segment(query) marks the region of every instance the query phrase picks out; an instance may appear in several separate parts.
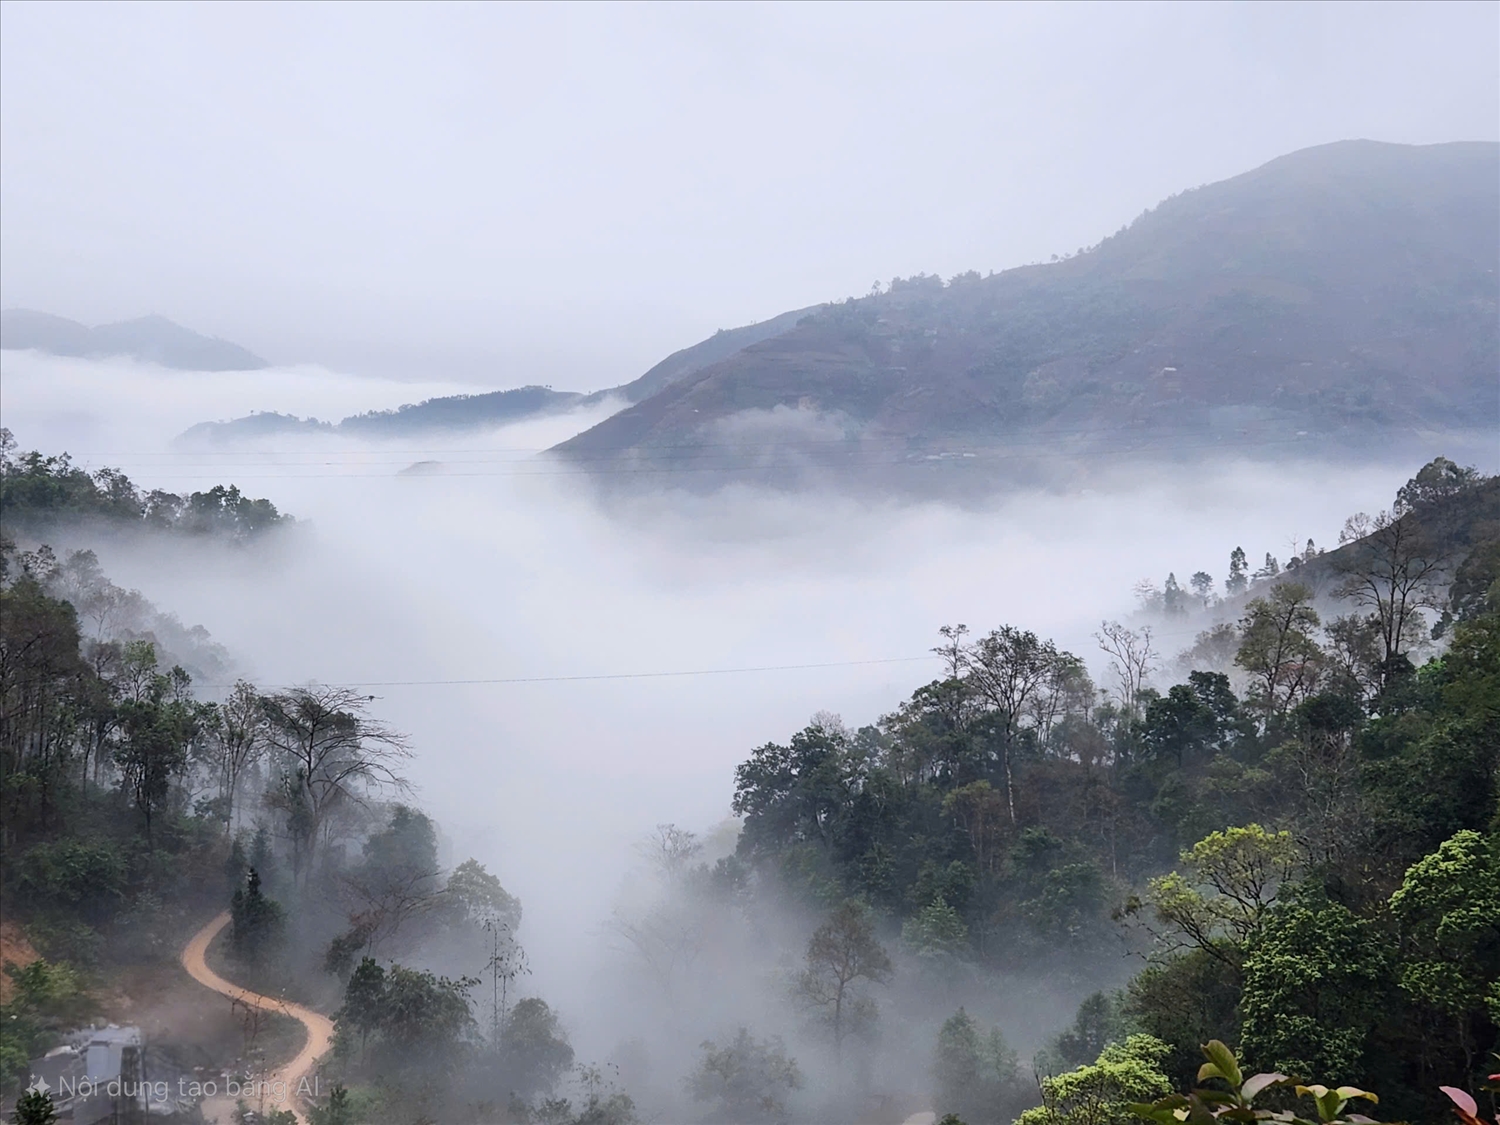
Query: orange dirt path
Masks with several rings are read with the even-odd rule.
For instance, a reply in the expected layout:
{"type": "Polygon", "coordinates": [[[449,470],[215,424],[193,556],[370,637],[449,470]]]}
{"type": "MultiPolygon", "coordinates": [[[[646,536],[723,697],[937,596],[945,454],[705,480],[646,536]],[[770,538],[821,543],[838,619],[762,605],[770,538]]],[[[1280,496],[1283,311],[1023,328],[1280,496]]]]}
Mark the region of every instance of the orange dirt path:
{"type": "Polygon", "coordinates": [[[214,918],[193,936],[181,954],[181,964],[191,977],[206,987],[252,1008],[283,1013],[302,1023],[307,1033],[306,1043],[296,1057],[266,1077],[269,1083],[285,1083],[286,1100],[268,1103],[275,1108],[292,1110],[299,1122],[307,1122],[296,1096],[297,1082],[310,1074],[317,1059],[330,1049],[335,1027],[327,1017],[302,1005],[252,992],[222,978],[207,966],[206,954],[211,943],[230,922],[230,914],[226,911],[214,918]]]}

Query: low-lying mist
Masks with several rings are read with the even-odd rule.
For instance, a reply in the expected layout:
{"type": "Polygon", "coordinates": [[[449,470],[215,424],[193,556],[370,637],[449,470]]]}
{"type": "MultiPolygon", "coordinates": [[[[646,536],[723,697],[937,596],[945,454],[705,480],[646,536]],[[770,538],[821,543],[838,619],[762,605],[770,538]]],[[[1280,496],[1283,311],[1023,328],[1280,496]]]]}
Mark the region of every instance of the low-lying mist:
{"type": "MultiPolygon", "coordinates": [[[[558,1007],[582,1058],[604,1057],[638,1032],[619,988],[600,989],[618,953],[608,922],[639,856],[635,844],[657,824],[672,822],[707,836],[728,817],[734,766],[760,743],[783,740],[822,710],[856,726],[872,722],[940,671],[931,650],[939,624],[965,622],[978,631],[1009,622],[1053,638],[1104,673],[1092,635],[1102,620],[1132,613],[1134,583],[1207,570],[1222,584],[1230,549],[1242,545],[1252,560],[1334,538],[1349,512],[1383,506],[1415,464],[1223,463],[1126,470],[1090,493],[1024,492],[971,508],[734,488],[690,495],[664,473],[659,490],[602,503],[578,474],[530,455],[597,421],[607,409],[438,439],[367,443],[336,435],[267,439],[217,453],[174,452],[170,440],[192,423],[262,409],[332,418],[456,391],[451,385],[386,383],[308,369],[206,375],[5,353],[6,422],[23,449],[68,450],[86,467],[118,466],[142,487],[189,491],[222,482],[270,499],[303,524],[264,549],[119,540],[94,543],[110,577],[212,634],[257,684],[342,683],[368,690],[376,713],[412,736],[417,797],[447,833],[448,863],[476,855],[523,901],[532,988],[558,1007]],[[435,471],[402,474],[404,467],[430,460],[435,471]]],[[[724,1033],[765,997],[744,980],[673,1032],[684,1045],[724,1033]]],[[[1066,1015],[1063,1004],[1012,1014],[1014,1042],[1034,1045],[1066,1015]]],[[[1157,633],[1168,655],[1191,644],[1194,628],[1157,633]]]]}

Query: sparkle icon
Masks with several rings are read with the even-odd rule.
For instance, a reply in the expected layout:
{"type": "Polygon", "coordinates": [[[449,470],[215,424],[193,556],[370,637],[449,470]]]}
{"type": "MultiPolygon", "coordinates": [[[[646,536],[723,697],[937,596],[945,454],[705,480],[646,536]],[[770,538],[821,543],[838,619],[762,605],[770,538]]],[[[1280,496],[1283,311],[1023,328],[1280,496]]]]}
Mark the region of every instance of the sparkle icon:
{"type": "Polygon", "coordinates": [[[45,1094],[49,1092],[51,1088],[44,1078],[38,1078],[35,1074],[31,1074],[31,1085],[27,1087],[27,1092],[45,1094]]]}

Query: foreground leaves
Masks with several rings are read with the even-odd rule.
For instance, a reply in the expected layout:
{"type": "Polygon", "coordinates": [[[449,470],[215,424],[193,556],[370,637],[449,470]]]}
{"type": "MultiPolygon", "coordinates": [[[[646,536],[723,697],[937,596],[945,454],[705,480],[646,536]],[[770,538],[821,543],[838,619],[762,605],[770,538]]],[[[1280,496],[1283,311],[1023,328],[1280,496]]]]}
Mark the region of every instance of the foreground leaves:
{"type": "Polygon", "coordinates": [[[1133,1103],[1128,1108],[1138,1117],[1164,1125],[1206,1125],[1226,1121],[1246,1122],[1271,1121],[1295,1125],[1373,1125],[1373,1119],[1356,1113],[1344,1114],[1350,1101],[1360,1098],[1377,1104],[1377,1095],[1353,1086],[1328,1087],[1320,1084],[1302,1084],[1281,1073],[1260,1073],[1245,1079],[1233,1052],[1220,1040],[1213,1040],[1202,1048],[1207,1061],[1198,1069],[1198,1083],[1220,1080],[1228,1089],[1201,1086],[1186,1094],[1173,1094],[1151,1103],[1133,1103]],[[1292,1110],[1257,1107],[1254,1102],[1267,1091],[1280,1087],[1293,1087],[1297,1096],[1311,1098],[1316,1108],[1316,1118],[1305,1118],[1292,1110]]]}

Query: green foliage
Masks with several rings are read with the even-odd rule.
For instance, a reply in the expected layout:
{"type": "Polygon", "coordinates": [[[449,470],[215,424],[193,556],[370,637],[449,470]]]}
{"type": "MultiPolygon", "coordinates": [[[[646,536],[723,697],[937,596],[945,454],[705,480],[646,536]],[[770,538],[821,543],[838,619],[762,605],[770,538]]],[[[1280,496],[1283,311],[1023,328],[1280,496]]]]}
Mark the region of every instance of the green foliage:
{"type": "Polygon", "coordinates": [[[232,927],[229,940],[231,948],[236,956],[248,964],[260,966],[277,952],[284,939],[286,924],[285,912],[280,904],[264,895],[259,874],[252,866],[248,871],[245,886],[236,890],[231,902],[232,927]]]}
{"type": "Polygon", "coordinates": [[[1247,947],[1241,1008],[1243,1015],[1243,1051],[1260,1064],[1294,1073],[1329,1075],[1339,1080],[1356,1079],[1365,1072],[1367,1042],[1374,1026],[1387,1017],[1393,967],[1388,943],[1375,927],[1342,905],[1307,895],[1301,900],[1281,903],[1269,911],[1247,947]]]}
{"type": "MultiPolygon", "coordinates": [[[[1413,948],[1401,971],[1401,987],[1417,999],[1455,1018],[1484,1007],[1493,994],[1500,975],[1500,862],[1494,842],[1474,830],[1462,830],[1408,870],[1402,885],[1392,896],[1391,906],[1413,948]]],[[[1500,1023],[1500,1009],[1490,1015],[1500,1023]]]]}
{"type": "Polygon", "coordinates": [[[84,1021],[94,1008],[93,1001],[78,973],[69,964],[37,959],[22,967],[8,961],[3,969],[11,984],[12,998],[0,1008],[0,1087],[8,1087],[25,1074],[28,1061],[54,1045],[62,1032],[84,1021]]]}
{"type": "Polygon", "coordinates": [[[513,934],[521,922],[522,910],[520,901],[504,889],[499,880],[475,859],[470,858],[459,864],[450,875],[444,889],[455,916],[474,923],[497,922],[513,934]]]}
{"type": "Polygon", "coordinates": [[[780,1038],[757,1039],[741,1026],[733,1040],[721,1045],[708,1040],[702,1044],[703,1056],[685,1084],[695,1102],[705,1105],[703,1120],[707,1122],[742,1123],[780,1123],[789,1120],[788,1097],[803,1086],[803,1078],[795,1060],[788,1056],[780,1038]]]}
{"type": "Polygon", "coordinates": [[[1166,1093],[1171,1084],[1161,1069],[1162,1060],[1170,1053],[1167,1045],[1148,1035],[1130,1035],[1123,1044],[1112,1044],[1106,1047],[1095,1062],[1061,1074],[1040,1079],[1043,1105],[1024,1111],[1016,1120],[1016,1125],[1122,1125],[1133,1120],[1129,1105],[1166,1093]]]}
{"type": "Polygon", "coordinates": [[[1462,467],[1446,457],[1438,456],[1422,467],[1417,474],[1398,490],[1394,507],[1399,512],[1422,512],[1461,496],[1482,482],[1483,478],[1474,467],[1462,467]]]}
{"type": "Polygon", "coordinates": [[[361,1053],[367,1045],[370,1034],[378,1029],[383,1015],[383,1003],[386,986],[386,971],[372,958],[367,956],[362,959],[347,981],[342,1006],[334,1015],[342,1047],[346,1052],[353,1047],[349,1032],[358,1033],[361,1053]]]}
{"type": "Polygon", "coordinates": [[[1279,1072],[1267,1072],[1245,1077],[1234,1054],[1222,1041],[1212,1040],[1201,1048],[1205,1061],[1197,1072],[1197,1082],[1219,1081],[1224,1088],[1201,1086],[1185,1094],[1173,1094],[1150,1103],[1134,1103],[1129,1107],[1134,1116],[1163,1125],[1210,1125],[1223,1120],[1246,1122],[1269,1120],[1292,1125],[1372,1125],[1368,1117],[1343,1112],[1354,1098],[1378,1103],[1377,1095],[1350,1085],[1331,1088],[1321,1084],[1303,1085],[1279,1072]],[[1298,1096],[1312,1099],[1316,1120],[1308,1120],[1295,1111],[1257,1107],[1255,1103],[1264,1093],[1281,1091],[1292,1086],[1298,1096]]]}
{"type": "Polygon", "coordinates": [[[30,1089],[20,1095],[12,1112],[11,1119],[13,1125],[55,1125],[58,1118],[50,1093],[30,1089]]]}
{"type": "Polygon", "coordinates": [[[1119,993],[1096,992],[1085,998],[1080,1004],[1072,1024],[1057,1035],[1054,1039],[1038,1056],[1039,1068],[1045,1070],[1068,1070],[1084,1064],[1098,1057],[1105,1047],[1126,1038],[1130,1022],[1125,1014],[1125,997],[1119,993]]]}
{"type": "Polygon", "coordinates": [[[434,826],[426,815],[403,803],[394,807],[390,824],[369,836],[362,848],[365,868],[406,876],[419,876],[438,871],[437,844],[434,826]]]}
{"type": "MultiPolygon", "coordinates": [[[[1385,901],[1413,865],[1461,831],[1482,832],[1496,819],[1500,732],[1500,618],[1486,613],[1453,623],[1448,652],[1408,673],[1372,654],[1384,641],[1369,616],[1349,615],[1323,634],[1307,588],[1283,578],[1257,591],[1238,628],[1224,627],[1254,687],[1245,705],[1222,672],[1195,671],[1160,694],[1140,687],[1133,712],[1112,705],[1070,712],[1067,693],[1026,675],[1046,646],[1004,628],[971,645],[962,626],[943,630],[944,678],[921,688],[876,727],[852,733],[836,723],[816,722],[783,746],[764,746],[739,770],[735,807],[746,819],[738,856],[775,886],[822,906],[855,895],[900,927],[903,947],[930,961],[961,956],[979,971],[1003,967],[1060,970],[1082,985],[1111,937],[1109,914],[1146,919],[1161,941],[1151,966],[1129,985],[1115,1041],[1129,1028],[1151,1033],[1171,1049],[1160,1065],[1167,1074],[1189,1080],[1202,1043],[1218,1035],[1240,1036],[1256,1061],[1291,1062],[1356,1083],[1391,1074],[1389,1103],[1416,1116],[1431,1105],[1424,1073],[1459,1081],[1500,1029],[1481,1001],[1491,987],[1488,936],[1437,927],[1443,911],[1388,914],[1385,901]],[[1318,954],[1315,933],[1326,924],[1335,954],[1318,954]]],[[[1297,577],[1320,584],[1348,551],[1299,557],[1297,577]]]]}
{"type": "Polygon", "coordinates": [[[474,1044],[475,1030],[467,993],[478,982],[472,978],[451,979],[393,964],[388,970],[366,956],[351,974],[341,1007],[333,1015],[340,1052],[347,1057],[355,1051],[354,1042],[358,1037],[360,1059],[368,1058],[376,1073],[395,1075],[418,1075],[448,1072],[464,1063],[474,1044]]]}
{"type": "Polygon", "coordinates": [[[1189,1083],[1201,1059],[1201,1044],[1218,1033],[1238,1038],[1240,1022],[1239,1002],[1243,980],[1237,966],[1207,950],[1195,948],[1145,969],[1128,983],[1123,1013],[1128,1024],[1167,1043],[1171,1049],[1162,1066],[1175,1084],[1189,1083]]]}
{"type": "Polygon", "coordinates": [[[25,851],[17,865],[18,882],[22,893],[33,905],[60,914],[67,914],[94,925],[106,923],[118,908],[125,895],[127,873],[125,860],[116,844],[108,840],[74,835],[37,844],[25,851]]]}
{"type": "Polygon", "coordinates": [[[1106,889],[1103,875],[1092,862],[1062,865],[1046,872],[1034,896],[1021,903],[1021,912],[1042,940],[1060,949],[1077,949],[1098,933],[1099,923],[1105,913],[1106,889]]]}
{"type": "Polygon", "coordinates": [[[968,946],[968,931],[961,915],[940,896],[905,923],[902,929],[902,942],[920,957],[928,958],[960,955],[968,946]]]}
{"type": "Polygon", "coordinates": [[[523,1098],[529,1098],[536,1093],[550,1091],[573,1063],[574,1053],[553,1010],[541,998],[530,997],[520,1000],[509,1013],[502,1028],[500,1044],[503,1071],[509,1088],[523,1098]]]}
{"type": "Polygon", "coordinates": [[[617,1091],[606,1095],[594,1091],[587,1094],[581,1105],[575,1106],[571,1099],[549,1099],[544,1101],[534,1114],[538,1125],[635,1125],[639,1120],[633,1101],[627,1094],[617,1091]]]}
{"type": "Polygon", "coordinates": [[[393,965],[387,975],[380,1007],[379,1031],[382,1057],[406,1070],[414,1067],[448,1069],[459,1064],[473,1034],[473,1024],[467,994],[476,982],[471,978],[450,979],[427,972],[393,965]]]}
{"type": "Polygon", "coordinates": [[[308,1113],[309,1125],[356,1125],[355,1107],[351,1099],[349,1090],[341,1084],[335,1083],[331,1088],[326,1103],[309,1107],[308,1113]]]}
{"type": "Polygon", "coordinates": [[[1298,582],[1280,582],[1265,596],[1251,601],[1240,624],[1242,640],[1234,661],[1251,676],[1250,697],[1261,713],[1262,731],[1273,731],[1290,709],[1314,690],[1325,658],[1314,632],[1322,622],[1311,604],[1313,591],[1298,582]]]}
{"type": "Polygon", "coordinates": [[[269,500],[245,497],[235,486],[220,486],[182,497],[158,490],[143,494],[120,470],[106,468],[90,473],[74,466],[69,455],[45,456],[37,451],[16,455],[10,430],[0,430],[0,505],[11,525],[35,528],[65,520],[96,519],[118,524],[132,524],[196,534],[216,534],[247,540],[291,519],[279,513],[269,500]]]}
{"type": "Polygon", "coordinates": [[[1497,779],[1500,763],[1494,749],[1500,745],[1500,614],[1492,614],[1458,626],[1443,660],[1426,666],[1407,692],[1410,702],[1374,719],[1361,738],[1367,761],[1365,776],[1375,845],[1389,850],[1409,864],[1436,849],[1442,842],[1463,829],[1484,829],[1496,809],[1497,779]]]}
{"type": "Polygon", "coordinates": [[[1188,683],[1171,686],[1166,695],[1149,700],[1145,711],[1140,739],[1148,757],[1157,762],[1170,762],[1180,769],[1205,763],[1218,753],[1230,750],[1250,733],[1227,676],[1221,673],[1193,671],[1189,674],[1188,683]]]}
{"type": "Polygon", "coordinates": [[[776,854],[799,842],[831,842],[836,816],[851,803],[851,783],[858,774],[858,766],[852,761],[848,740],[844,734],[815,725],[795,735],[788,746],[768,744],[754,751],[750,759],[736,768],[736,787],[731,809],[744,818],[739,847],[748,854],[776,854]]]}
{"type": "Polygon", "coordinates": [[[188,693],[190,678],[180,666],[160,674],[154,644],[143,641],[127,644],[124,655],[125,673],[136,685],[135,693],[119,704],[117,718],[119,738],[113,749],[113,760],[122,777],[123,786],[143,818],[148,846],[154,847],[153,818],[170,795],[174,782],[188,769],[190,747],[200,732],[205,719],[205,707],[193,702],[188,693]]]}
{"type": "Polygon", "coordinates": [[[998,1027],[986,1031],[961,1007],[940,1029],[933,1060],[933,1103],[939,1112],[955,1114],[974,1123],[1008,1122],[1032,1101],[1032,1091],[1020,1072],[1016,1053],[1008,1046],[998,1027]]]}
{"type": "Polygon", "coordinates": [[[1269,832],[1257,823],[1211,833],[1180,855],[1186,875],[1175,872],[1150,880],[1147,899],[1159,923],[1165,927],[1168,941],[1178,947],[1193,946],[1224,959],[1256,933],[1280,886],[1290,878],[1297,865],[1297,850],[1289,832],[1269,832]]]}

